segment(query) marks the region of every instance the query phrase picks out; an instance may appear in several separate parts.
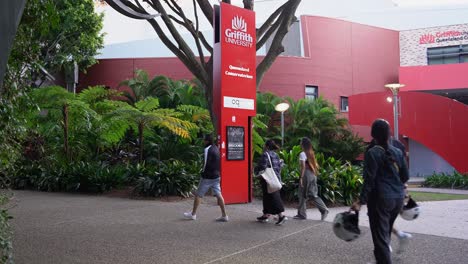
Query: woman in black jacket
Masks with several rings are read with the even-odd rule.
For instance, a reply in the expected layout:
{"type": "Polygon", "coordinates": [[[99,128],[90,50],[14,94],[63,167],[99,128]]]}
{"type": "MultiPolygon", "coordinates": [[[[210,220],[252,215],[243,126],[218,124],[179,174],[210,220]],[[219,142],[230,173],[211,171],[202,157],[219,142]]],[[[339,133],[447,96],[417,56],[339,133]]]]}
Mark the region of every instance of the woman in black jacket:
{"type": "MultiPolygon", "coordinates": [[[[278,215],[278,220],[275,225],[281,225],[288,219],[284,214],[283,216],[284,208],[283,203],[280,194],[280,190],[272,193],[268,193],[267,188],[267,184],[265,180],[260,176],[260,182],[262,190],[263,196],[263,215],[257,218],[258,221],[263,222],[267,222],[270,215],[278,215]]],[[[279,157],[275,151],[278,147],[273,140],[267,140],[265,143],[264,152],[261,157],[255,169],[256,174],[264,170],[268,167],[272,167],[275,172],[278,179],[281,183],[280,172],[281,174],[281,161],[279,157]]]]}
{"type": "Polygon", "coordinates": [[[390,127],[387,121],[382,119],[378,119],[373,122],[371,130],[371,134],[374,140],[365,153],[363,177],[364,177],[364,182],[359,201],[354,203],[351,209],[359,211],[362,204],[367,204],[369,220],[374,246],[374,254],[378,264],[392,264],[389,246],[391,233],[393,226],[395,220],[401,210],[405,194],[404,185],[408,179],[408,169],[402,152],[398,149],[389,144],[390,132],[390,127]]]}

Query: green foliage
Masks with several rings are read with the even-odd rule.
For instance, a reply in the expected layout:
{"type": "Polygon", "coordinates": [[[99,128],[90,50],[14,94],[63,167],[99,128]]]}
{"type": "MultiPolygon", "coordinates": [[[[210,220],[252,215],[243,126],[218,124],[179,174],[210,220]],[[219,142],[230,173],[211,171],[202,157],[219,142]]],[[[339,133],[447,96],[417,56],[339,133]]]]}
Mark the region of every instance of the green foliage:
{"type": "Polygon", "coordinates": [[[282,150],[278,152],[279,156],[283,161],[283,166],[281,172],[281,177],[284,184],[283,189],[283,196],[285,196],[285,199],[290,201],[294,200],[298,198],[298,190],[299,184],[298,186],[300,176],[299,159],[299,155],[302,150],[300,146],[295,146],[290,150],[282,150]]]}
{"type": "Polygon", "coordinates": [[[259,93],[257,96],[257,112],[268,118],[262,118],[262,122],[268,125],[268,130],[259,133],[265,138],[280,139],[281,131],[280,114],[274,110],[275,105],[281,102],[286,101],[290,104],[290,108],[284,113],[285,131],[284,148],[289,149],[296,145],[299,139],[303,137],[309,137],[312,141],[313,146],[315,151],[333,157],[344,160],[353,161],[364,149],[363,140],[352,133],[346,119],[341,117],[340,114],[333,105],[321,98],[310,100],[303,99],[295,101],[290,98],[281,98],[269,93],[263,94],[259,93]]]}
{"type": "MultiPolygon", "coordinates": [[[[332,157],[326,157],[320,153],[316,153],[316,157],[320,168],[318,178],[319,196],[323,198],[327,203],[336,204],[341,204],[350,205],[359,195],[363,182],[362,173],[360,168],[353,166],[348,162],[343,162],[332,157]]],[[[296,200],[298,197],[298,184],[300,176],[299,155],[302,150],[300,146],[294,146],[290,151],[284,150],[279,152],[280,159],[283,159],[284,165],[281,172],[282,180],[284,184],[282,193],[286,200],[296,200]]]]}
{"type": "Polygon", "coordinates": [[[101,192],[108,191],[114,188],[119,188],[127,183],[126,167],[122,166],[111,166],[102,162],[85,162],[81,161],[68,164],[64,164],[56,160],[49,159],[38,162],[25,162],[19,166],[17,171],[13,177],[13,187],[19,189],[34,189],[42,191],[68,191],[91,192],[101,192]]]}
{"type": "Polygon", "coordinates": [[[132,105],[141,100],[144,100],[145,98],[157,95],[157,90],[160,85],[158,79],[150,80],[147,72],[138,68],[135,72],[135,77],[121,82],[119,86],[126,86],[130,88],[130,91],[124,91],[123,94],[126,98],[128,102],[132,105]]]}
{"type": "Polygon", "coordinates": [[[13,252],[12,237],[12,233],[9,221],[12,217],[8,213],[7,209],[5,207],[9,201],[10,196],[3,190],[0,194],[0,263],[11,264],[13,263],[13,252]]]}
{"type": "Polygon", "coordinates": [[[140,178],[138,179],[134,190],[135,194],[146,196],[156,197],[172,195],[179,195],[184,197],[188,197],[193,189],[196,187],[198,177],[195,173],[190,173],[188,167],[192,166],[194,165],[175,160],[171,160],[160,164],[158,171],[140,178]]]}
{"type": "Polygon", "coordinates": [[[201,141],[195,144],[191,141],[180,138],[168,133],[157,133],[159,134],[153,133],[147,137],[147,141],[150,142],[145,150],[146,155],[147,153],[146,163],[149,165],[158,165],[160,161],[166,161],[174,159],[189,163],[196,160],[200,160],[200,154],[203,153],[202,143],[201,141]]]}
{"type": "Polygon", "coordinates": [[[70,161],[86,160],[86,158],[92,159],[98,152],[100,145],[98,132],[102,127],[102,117],[96,112],[91,107],[88,103],[79,99],[90,99],[85,96],[78,97],[59,86],[52,86],[39,89],[36,89],[31,92],[31,99],[40,107],[30,109],[29,120],[30,129],[36,130],[45,137],[47,151],[62,157],[70,161]],[[65,129],[67,132],[67,137],[69,148],[67,149],[68,153],[63,153],[65,138],[65,129]],[[68,119],[65,123],[64,111],[68,112],[68,119]]]}
{"type": "Polygon", "coordinates": [[[28,0],[21,19],[8,63],[8,69],[5,78],[5,85],[6,89],[25,88],[31,86],[40,86],[45,79],[45,75],[41,69],[45,70],[52,74],[56,73],[76,62],[83,71],[97,62],[95,56],[103,46],[103,34],[101,30],[103,26],[103,15],[95,13],[93,0],[28,0]]]}
{"type": "Polygon", "coordinates": [[[10,100],[5,98],[0,97],[0,188],[7,188],[10,181],[10,172],[15,170],[14,165],[17,160],[22,157],[22,140],[26,137],[27,133],[26,123],[22,117],[20,110],[24,107],[28,106],[22,103],[22,97],[18,96],[10,100]]]}
{"type": "Polygon", "coordinates": [[[320,167],[318,180],[319,190],[319,195],[325,200],[330,203],[337,204],[351,205],[354,200],[359,196],[363,181],[361,169],[352,165],[348,162],[344,163],[332,157],[325,158],[320,152],[316,157],[320,167]]]}
{"type": "Polygon", "coordinates": [[[253,131],[252,135],[253,147],[253,154],[256,155],[261,155],[263,152],[263,148],[265,144],[265,139],[261,136],[265,131],[268,127],[264,122],[261,121],[265,119],[265,116],[261,114],[257,114],[252,120],[254,128],[253,131]]]}
{"type": "Polygon", "coordinates": [[[435,173],[430,176],[426,178],[423,184],[426,187],[444,188],[459,189],[468,189],[468,174],[463,174],[456,172],[452,173],[454,174],[439,173],[435,173]]]}

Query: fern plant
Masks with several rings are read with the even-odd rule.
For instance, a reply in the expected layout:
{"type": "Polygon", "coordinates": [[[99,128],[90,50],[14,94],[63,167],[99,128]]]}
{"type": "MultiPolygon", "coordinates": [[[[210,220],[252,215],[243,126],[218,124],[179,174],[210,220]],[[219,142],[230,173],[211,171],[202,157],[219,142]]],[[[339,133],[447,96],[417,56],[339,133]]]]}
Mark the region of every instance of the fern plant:
{"type": "Polygon", "coordinates": [[[130,105],[123,105],[108,114],[108,118],[113,120],[113,124],[119,124],[121,132],[131,127],[138,133],[139,155],[139,162],[143,162],[144,140],[144,132],[146,128],[157,127],[161,129],[166,129],[172,133],[183,138],[191,139],[191,130],[198,130],[198,126],[192,122],[181,119],[183,114],[173,109],[165,109],[159,108],[159,100],[156,98],[149,97],[141,101],[136,102],[134,107],[130,105]]]}

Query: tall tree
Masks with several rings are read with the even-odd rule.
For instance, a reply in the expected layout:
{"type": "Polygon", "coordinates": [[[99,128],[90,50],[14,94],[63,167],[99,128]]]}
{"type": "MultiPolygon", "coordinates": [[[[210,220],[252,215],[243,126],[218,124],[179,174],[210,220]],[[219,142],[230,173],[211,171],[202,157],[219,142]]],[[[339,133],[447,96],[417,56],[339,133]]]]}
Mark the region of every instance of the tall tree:
{"type": "Polygon", "coordinates": [[[97,62],[95,56],[103,45],[103,35],[101,31],[103,24],[103,15],[94,13],[94,0],[28,0],[17,32],[8,63],[7,72],[5,79],[5,91],[17,87],[40,86],[48,73],[53,75],[76,62],[80,69],[84,70],[97,62]]]}
{"type": "MultiPolygon", "coordinates": [[[[210,114],[213,116],[212,104],[213,100],[212,92],[213,82],[213,48],[210,43],[199,30],[200,18],[199,10],[207,20],[213,25],[213,7],[209,0],[192,0],[190,10],[181,6],[182,1],[172,0],[104,0],[108,3],[116,10],[130,17],[138,19],[146,19],[151,25],[160,39],[182,62],[200,82],[205,90],[205,95],[210,108],[210,114]],[[196,50],[192,49],[182,35],[181,28],[190,33],[196,45],[196,50]],[[156,12],[160,15],[160,19],[151,15],[156,12]],[[193,17],[189,17],[188,11],[193,11],[193,17]]],[[[259,86],[266,71],[270,68],[274,61],[284,50],[282,42],[290,27],[296,21],[295,12],[301,0],[288,0],[269,16],[269,17],[257,31],[257,50],[264,46],[268,39],[272,38],[272,43],[266,55],[258,65],[256,70],[257,78],[257,87],[259,86]]],[[[254,0],[243,0],[243,4],[246,9],[253,10],[254,6],[254,0]]],[[[226,3],[231,3],[231,0],[222,0],[226,3]]]]}

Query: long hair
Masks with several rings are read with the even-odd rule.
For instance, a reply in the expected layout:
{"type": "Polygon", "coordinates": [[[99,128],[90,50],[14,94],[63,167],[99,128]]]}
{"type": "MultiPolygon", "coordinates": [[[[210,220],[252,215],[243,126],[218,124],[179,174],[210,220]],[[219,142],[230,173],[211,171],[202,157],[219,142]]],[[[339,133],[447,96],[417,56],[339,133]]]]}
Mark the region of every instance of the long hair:
{"type": "Polygon", "coordinates": [[[373,123],[371,129],[371,135],[373,139],[367,150],[377,145],[382,147],[385,151],[385,153],[387,157],[387,163],[393,164],[396,160],[395,158],[389,150],[389,146],[390,132],[391,132],[389,123],[386,120],[382,119],[376,119],[373,123]]]}
{"type": "Polygon", "coordinates": [[[275,151],[279,149],[278,145],[272,140],[270,139],[265,142],[265,149],[269,151],[275,151]]]}
{"type": "Polygon", "coordinates": [[[315,157],[315,154],[313,150],[311,141],[309,138],[305,137],[301,139],[301,146],[306,155],[307,159],[307,163],[316,176],[318,172],[319,166],[315,157]]]}

